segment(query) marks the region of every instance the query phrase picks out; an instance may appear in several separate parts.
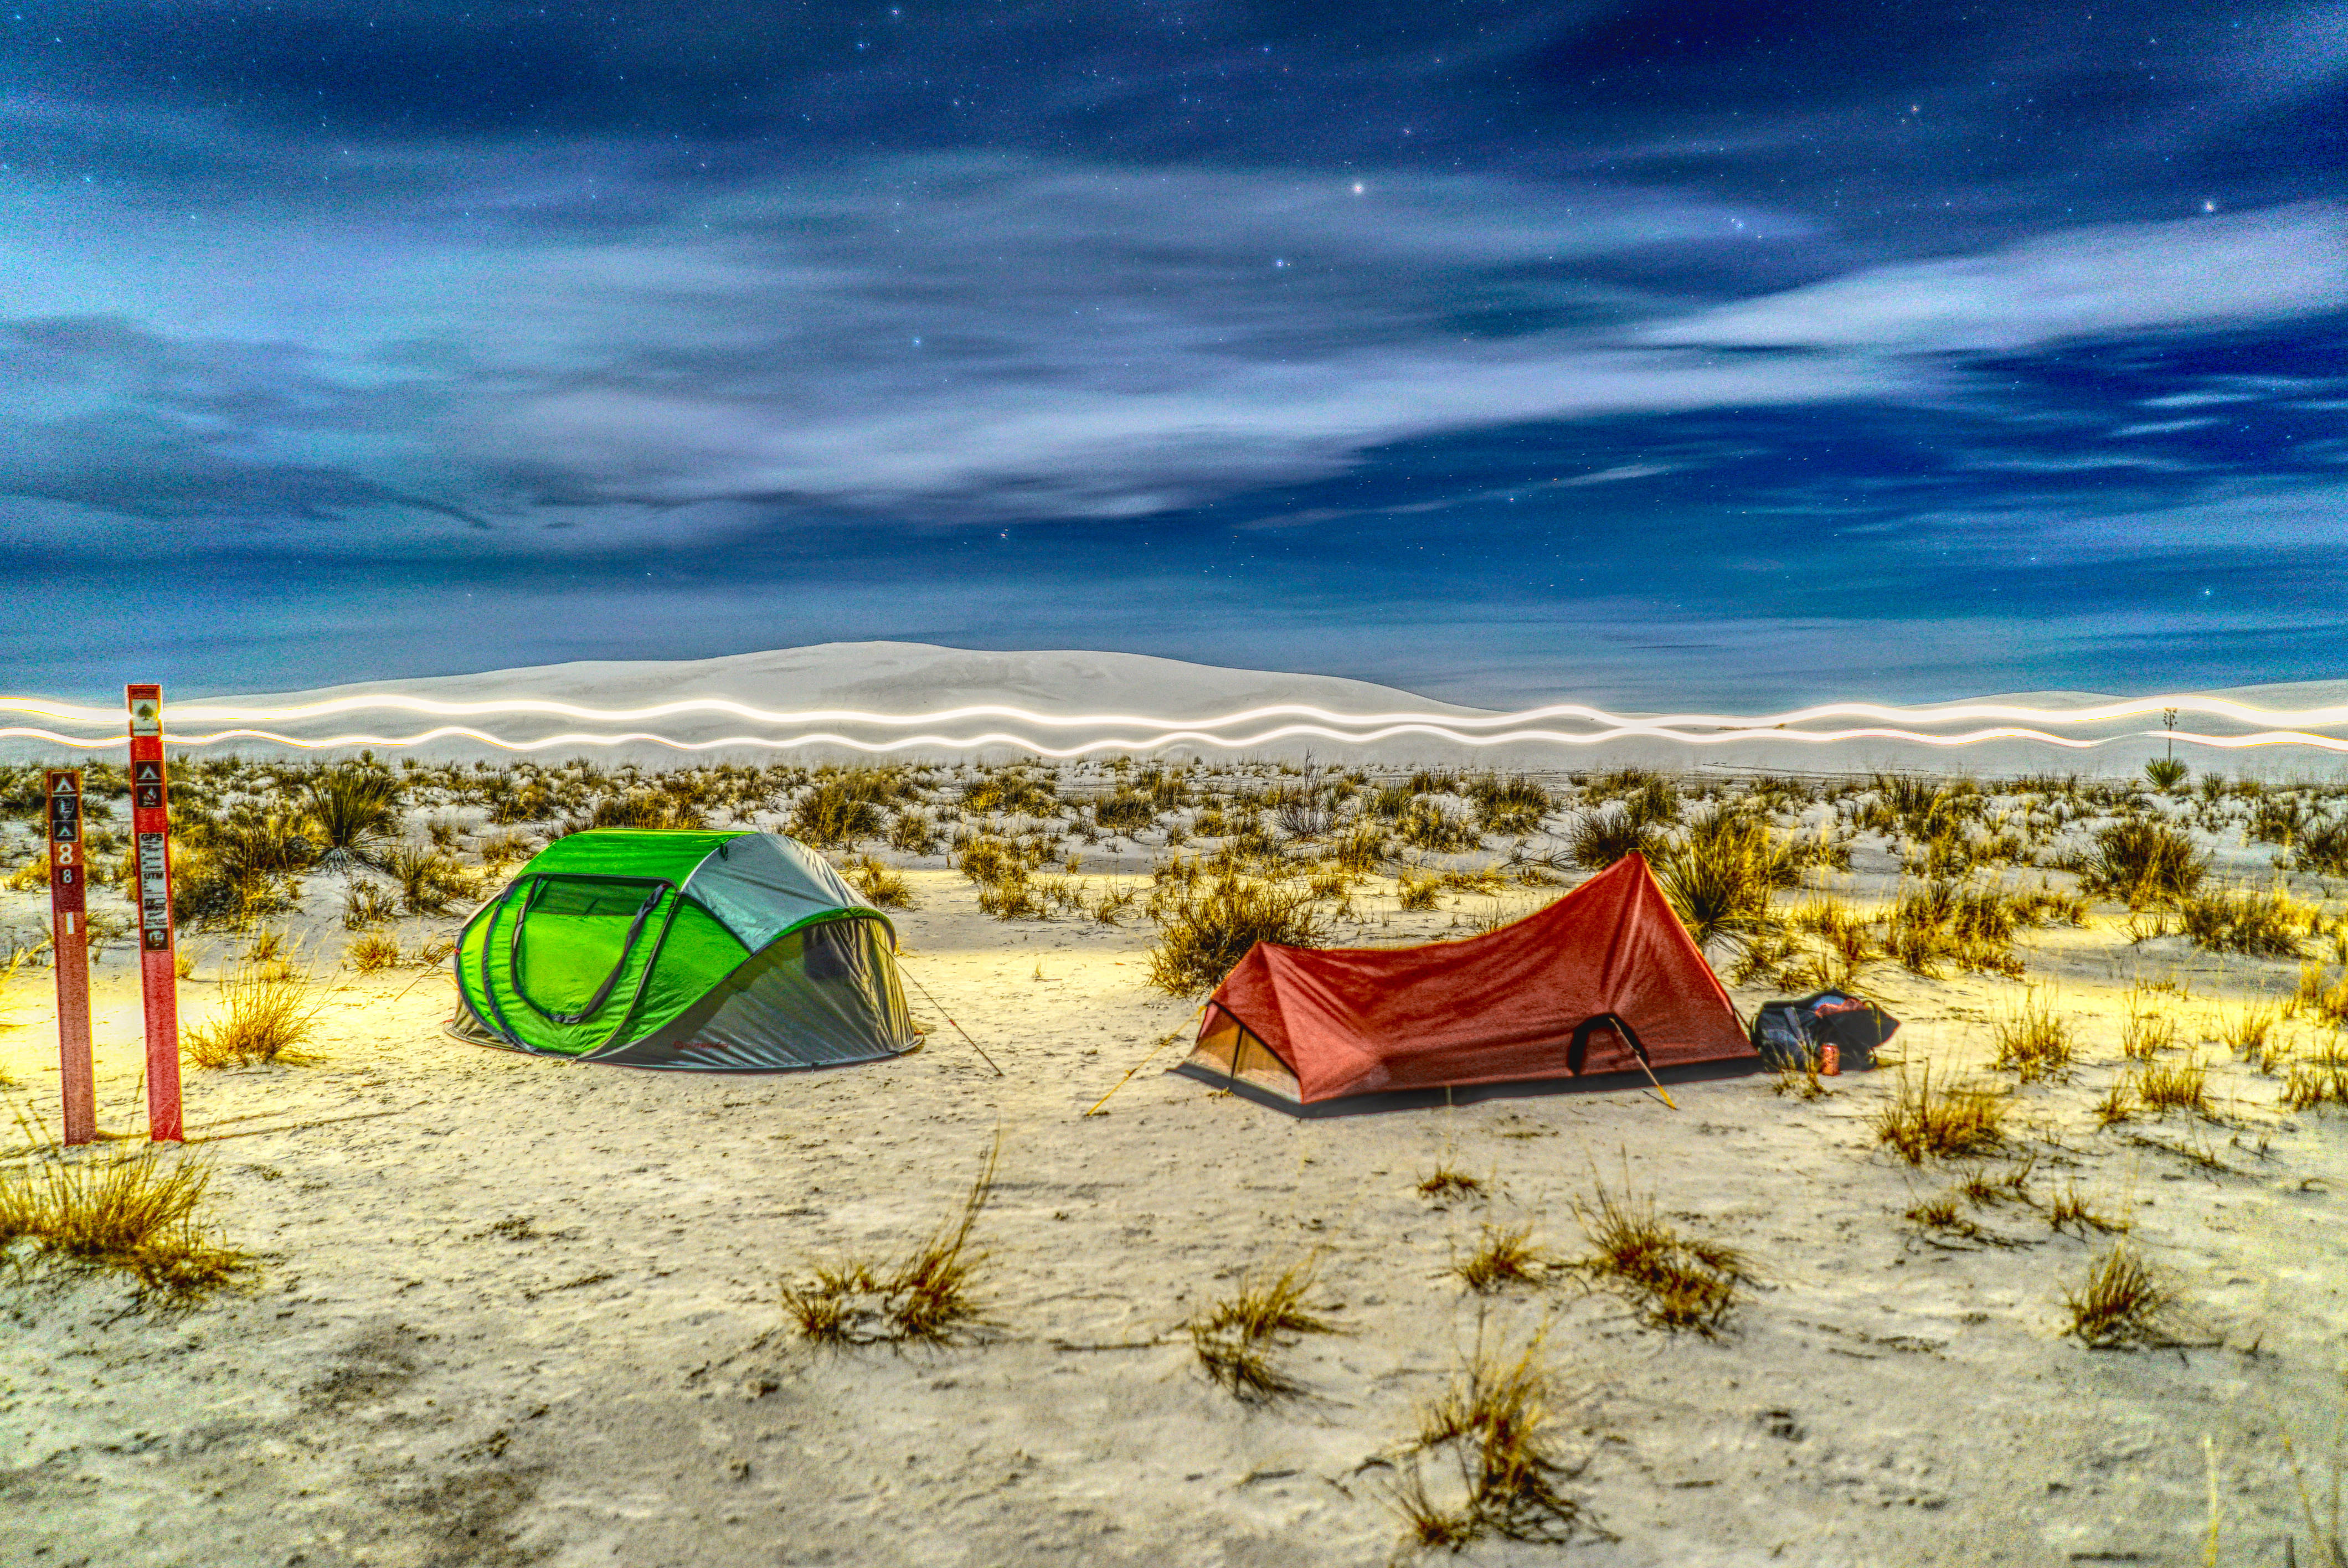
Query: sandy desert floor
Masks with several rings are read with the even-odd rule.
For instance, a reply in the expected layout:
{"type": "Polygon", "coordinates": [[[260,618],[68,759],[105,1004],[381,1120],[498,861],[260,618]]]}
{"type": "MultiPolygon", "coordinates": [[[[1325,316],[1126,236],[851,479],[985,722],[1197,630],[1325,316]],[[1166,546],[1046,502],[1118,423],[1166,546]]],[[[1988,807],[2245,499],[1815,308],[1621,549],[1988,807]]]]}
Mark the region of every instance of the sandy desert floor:
{"type": "MultiPolygon", "coordinates": [[[[899,917],[927,1049],[885,1065],[790,1076],[695,1078],[530,1060],[446,1040],[450,987],[438,970],[348,975],[320,948],[324,1013],[311,1061],[188,1074],[189,1158],[210,1162],[223,1229],[261,1260],[249,1286],[179,1314],[140,1310],[112,1278],[35,1272],[0,1293],[0,1560],[13,1564],[1372,1564],[1401,1544],[1391,1490],[1416,1414],[1474,1348],[1543,1334],[1584,1524],[1567,1546],[1478,1542],[1464,1562],[1618,1564],[2203,1563],[2215,1487],[2224,1563],[2312,1563],[2281,1438],[2287,1421],[2322,1491],[2348,1343],[2348,1119],[2278,1110],[2276,1081],[2205,1044],[2219,1113],[2097,1125],[2089,1107],[2118,1071],[2124,988],[2157,979],[2188,1041],[2230,1009],[2290,993],[2295,964],[2199,954],[2174,937],[2131,943],[2115,915],[2026,937],[2027,982],[1871,970],[1869,987],[1906,1025],[1891,1054],[1944,1074],[1985,1064],[1992,1024],[2034,987],[2076,1022],[2085,1058],[2068,1080],[2014,1088],[2024,1157],[2042,1202],[2070,1184],[2133,1225],[2132,1245],[2178,1292],[2174,1347],[2096,1352],[2065,1337],[2062,1294],[2111,1243],[2057,1232],[2026,1204],[1979,1210],[1980,1239],[1928,1235],[1901,1214],[1963,1173],[1890,1155],[1868,1127],[1900,1070],[1831,1079],[1822,1100],[1780,1096],[1766,1074],[1678,1086],[1676,1112],[1641,1089],[1300,1121],[1169,1074],[1191,1009],[1145,985],[1149,926],[988,919],[969,883],[931,858],[909,873],[918,906],[899,917]],[[1570,1283],[1475,1296],[1447,1271],[1488,1225],[1526,1223],[1561,1253],[1582,1245],[1572,1201],[1624,1178],[1679,1225],[1746,1249],[1761,1281],[1715,1338],[1645,1327],[1621,1296],[1570,1283]],[[786,1331],[779,1282],[827,1256],[901,1253],[951,1216],[999,1131],[1000,1179],[976,1228],[989,1327],[947,1348],[817,1349],[786,1331]],[[1305,1338],[1284,1358],[1304,1395],[1246,1405],[1203,1377],[1183,1324],[1243,1276],[1313,1256],[1335,1335],[1305,1338]],[[1417,1184],[1441,1163],[1483,1177],[1488,1197],[1430,1202],[1417,1184]],[[1007,1071],[998,1078],[941,1018],[941,1003],[1007,1071]],[[1148,1059],[1097,1116],[1085,1111],[1148,1059]]],[[[27,968],[0,990],[0,1065],[12,1105],[56,1117],[48,971],[27,968]]],[[[101,1122],[133,1130],[140,1089],[136,980],[118,956],[98,971],[101,1122]]],[[[185,1011],[204,1018],[226,943],[201,938],[185,1011]]],[[[1387,940],[1447,929],[1442,911],[1384,918],[1387,940]]]]}

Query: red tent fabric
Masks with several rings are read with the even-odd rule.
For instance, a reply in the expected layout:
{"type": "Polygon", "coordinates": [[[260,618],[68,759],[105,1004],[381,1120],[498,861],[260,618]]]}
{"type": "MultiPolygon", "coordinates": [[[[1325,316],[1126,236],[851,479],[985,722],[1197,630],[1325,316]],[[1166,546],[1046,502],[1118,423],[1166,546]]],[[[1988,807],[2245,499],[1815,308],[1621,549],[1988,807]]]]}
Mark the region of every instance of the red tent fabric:
{"type": "Polygon", "coordinates": [[[1755,1056],[1724,988],[1673,914],[1643,859],[1635,853],[1521,922],[1478,937],[1403,949],[1304,949],[1258,943],[1231,973],[1209,1002],[1189,1065],[1256,1083],[1305,1102],[1384,1091],[1498,1082],[1638,1070],[1631,1035],[1653,1068],[1755,1056]]]}

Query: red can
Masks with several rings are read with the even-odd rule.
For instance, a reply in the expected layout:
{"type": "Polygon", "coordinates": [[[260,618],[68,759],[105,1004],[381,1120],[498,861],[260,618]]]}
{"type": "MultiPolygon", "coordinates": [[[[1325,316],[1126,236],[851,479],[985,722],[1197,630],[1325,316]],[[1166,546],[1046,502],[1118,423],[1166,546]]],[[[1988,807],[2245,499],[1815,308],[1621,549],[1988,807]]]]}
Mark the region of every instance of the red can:
{"type": "Polygon", "coordinates": [[[1819,1071],[1822,1076],[1837,1076],[1840,1075],[1839,1050],[1836,1044],[1827,1043],[1821,1046],[1819,1053],[1819,1071]]]}

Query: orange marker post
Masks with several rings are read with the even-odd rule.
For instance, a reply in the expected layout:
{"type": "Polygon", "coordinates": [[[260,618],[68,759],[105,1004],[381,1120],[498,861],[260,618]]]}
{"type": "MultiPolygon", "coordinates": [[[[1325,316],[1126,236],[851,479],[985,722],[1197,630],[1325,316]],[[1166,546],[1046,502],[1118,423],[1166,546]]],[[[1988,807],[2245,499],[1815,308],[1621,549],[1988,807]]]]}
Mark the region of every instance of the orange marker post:
{"type": "Polygon", "coordinates": [[[161,695],[159,685],[135,683],[125,688],[129,709],[132,826],[136,848],[140,961],[144,1013],[150,1139],[183,1142],[169,852],[169,816],[162,746],[161,695]]]}
{"type": "Polygon", "coordinates": [[[96,1132],[86,912],[87,858],[83,823],[83,780],[79,770],[51,770],[45,774],[54,963],[56,977],[65,1144],[93,1143],[96,1132]]]}

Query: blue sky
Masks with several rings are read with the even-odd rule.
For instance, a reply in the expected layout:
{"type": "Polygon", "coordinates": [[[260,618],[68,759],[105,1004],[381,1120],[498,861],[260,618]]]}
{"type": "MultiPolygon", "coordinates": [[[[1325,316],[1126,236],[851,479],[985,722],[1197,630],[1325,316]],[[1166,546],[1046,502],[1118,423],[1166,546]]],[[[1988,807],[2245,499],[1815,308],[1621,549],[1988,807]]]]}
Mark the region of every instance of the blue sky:
{"type": "Polygon", "coordinates": [[[0,5],[0,657],[14,686],[88,694],[150,675],[192,693],[599,658],[691,657],[868,636],[985,647],[1095,647],[1361,676],[1462,700],[1750,703],[2069,687],[2121,692],[2348,675],[2348,238],[2339,128],[2348,121],[2348,6],[1285,5],[236,4],[0,5]]]}

